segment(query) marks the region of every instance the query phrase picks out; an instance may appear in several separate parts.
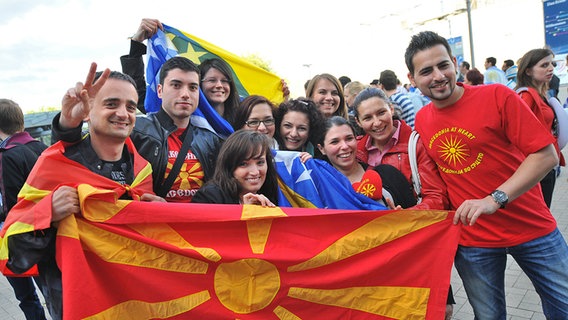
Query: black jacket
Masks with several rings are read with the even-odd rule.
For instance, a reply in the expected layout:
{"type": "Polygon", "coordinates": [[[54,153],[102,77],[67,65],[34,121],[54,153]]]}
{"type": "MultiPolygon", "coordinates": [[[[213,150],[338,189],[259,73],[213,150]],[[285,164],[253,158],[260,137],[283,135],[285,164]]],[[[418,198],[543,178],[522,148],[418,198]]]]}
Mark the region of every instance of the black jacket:
{"type": "MultiPolygon", "coordinates": [[[[137,116],[135,126],[130,136],[139,154],[151,164],[153,172],[153,189],[157,194],[165,179],[164,175],[168,162],[168,145],[167,141],[169,136],[178,129],[166,112],[160,109],[160,111],[141,116],[137,116]]],[[[191,130],[192,138],[190,149],[195,155],[201,164],[206,181],[213,176],[216,161],[222,141],[220,137],[214,133],[206,129],[190,124],[185,134],[181,138],[183,139],[189,130],[191,130]]],[[[54,117],[52,125],[52,140],[58,141],[75,142],[81,139],[81,126],[67,130],[62,130],[59,125],[59,121],[60,113],[54,117]]]]}
{"type": "Polygon", "coordinates": [[[238,196],[236,199],[232,197],[224,191],[219,186],[210,183],[205,185],[199,189],[192,199],[192,203],[201,203],[224,204],[239,204],[240,202],[238,196]]]}
{"type": "Polygon", "coordinates": [[[47,147],[45,144],[32,138],[27,132],[21,132],[13,135],[5,142],[4,146],[0,147],[0,173],[1,175],[0,180],[5,212],[0,206],[0,221],[5,221],[6,213],[17,203],[17,196],[19,192],[36,162],[38,157],[47,147]]]}

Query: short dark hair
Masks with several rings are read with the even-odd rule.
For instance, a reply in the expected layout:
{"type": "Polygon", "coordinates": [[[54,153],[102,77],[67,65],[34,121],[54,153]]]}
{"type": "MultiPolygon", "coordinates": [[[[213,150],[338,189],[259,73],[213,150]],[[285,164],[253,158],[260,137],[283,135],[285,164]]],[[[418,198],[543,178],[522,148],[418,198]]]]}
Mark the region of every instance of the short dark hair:
{"type": "MultiPolygon", "coordinates": [[[[137,89],[137,86],[135,82],[132,77],[128,75],[121,72],[115,71],[111,71],[108,78],[110,79],[114,79],[126,81],[130,83],[134,86],[135,89],[137,89]]],[[[93,83],[97,81],[101,76],[103,72],[101,71],[97,71],[94,78],[93,83]]]]}
{"type": "Polygon", "coordinates": [[[342,76],[338,79],[342,85],[342,87],[345,87],[346,84],[352,81],[351,80],[349,77],[345,76],[342,76]]]}
{"type": "Polygon", "coordinates": [[[397,88],[398,80],[398,79],[394,71],[390,70],[385,70],[380,73],[379,83],[382,85],[385,90],[393,90],[397,88]]]}
{"type": "Polygon", "coordinates": [[[471,66],[470,63],[466,62],[468,61],[463,61],[462,64],[467,70],[469,70],[471,66]]]}
{"type": "Polygon", "coordinates": [[[414,73],[413,57],[420,51],[428,49],[437,45],[443,45],[446,49],[451,58],[452,54],[449,44],[446,39],[440,36],[436,33],[431,31],[424,31],[412,36],[411,40],[405,52],[405,62],[410,73],[413,75],[414,73]]]}
{"type": "Polygon", "coordinates": [[[486,62],[488,62],[493,66],[495,66],[497,61],[496,58],[492,57],[488,57],[487,59],[486,57],[486,62]]]}
{"type": "Polygon", "coordinates": [[[20,132],[24,130],[24,117],[23,112],[19,105],[15,102],[9,99],[0,99],[0,129],[6,134],[11,135],[15,133],[20,132]]]}
{"type": "Polygon", "coordinates": [[[200,70],[192,61],[187,58],[179,56],[171,58],[164,63],[161,67],[159,77],[161,85],[164,85],[164,81],[168,74],[170,70],[175,69],[180,69],[187,72],[196,72],[199,78],[201,77],[200,70]]]}
{"type": "Polygon", "coordinates": [[[508,59],[504,61],[504,63],[507,67],[511,67],[514,66],[514,61],[510,59],[508,59]]]}

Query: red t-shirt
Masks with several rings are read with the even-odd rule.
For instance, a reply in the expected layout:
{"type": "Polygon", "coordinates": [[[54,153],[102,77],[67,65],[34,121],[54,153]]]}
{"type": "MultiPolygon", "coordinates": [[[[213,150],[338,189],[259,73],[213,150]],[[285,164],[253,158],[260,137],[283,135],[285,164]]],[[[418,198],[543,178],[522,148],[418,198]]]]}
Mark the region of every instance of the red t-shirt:
{"type": "MultiPolygon", "coordinates": [[[[416,127],[428,152],[437,164],[441,175],[447,186],[452,210],[456,210],[464,200],[484,198],[510,177],[511,177],[528,154],[533,153],[554,142],[554,138],[549,131],[545,129],[528,107],[515,92],[504,86],[497,85],[470,86],[464,85],[464,94],[458,102],[445,108],[437,109],[432,103],[421,109],[416,118],[416,127]]],[[[480,247],[504,247],[517,245],[552,232],[556,226],[556,221],[544,202],[540,187],[537,185],[507,205],[506,209],[498,209],[493,215],[482,215],[473,226],[467,226],[462,229],[461,245],[480,247]]]]}
{"type": "MultiPolygon", "coordinates": [[[[200,162],[192,152],[189,149],[182,165],[179,173],[165,199],[169,202],[191,202],[192,197],[203,184],[204,176],[204,172],[200,162]]],[[[165,177],[167,177],[178,155],[182,145],[182,141],[180,137],[183,133],[185,129],[181,128],[168,137],[168,162],[165,174],[165,177]]]]}

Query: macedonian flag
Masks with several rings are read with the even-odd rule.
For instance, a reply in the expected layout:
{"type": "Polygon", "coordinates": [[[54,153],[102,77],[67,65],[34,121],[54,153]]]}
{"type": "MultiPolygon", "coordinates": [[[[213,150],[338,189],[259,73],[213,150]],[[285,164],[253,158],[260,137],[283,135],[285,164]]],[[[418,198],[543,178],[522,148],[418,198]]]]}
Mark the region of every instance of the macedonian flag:
{"type": "Polygon", "coordinates": [[[452,214],[445,211],[355,211],[293,208],[264,208],[257,206],[166,203],[147,203],[135,201],[117,200],[107,192],[83,184],[79,189],[83,215],[67,217],[59,226],[57,245],[57,259],[63,275],[64,315],[66,319],[368,319],[443,319],[450,280],[451,267],[456,249],[460,228],[452,224],[452,214]]]}

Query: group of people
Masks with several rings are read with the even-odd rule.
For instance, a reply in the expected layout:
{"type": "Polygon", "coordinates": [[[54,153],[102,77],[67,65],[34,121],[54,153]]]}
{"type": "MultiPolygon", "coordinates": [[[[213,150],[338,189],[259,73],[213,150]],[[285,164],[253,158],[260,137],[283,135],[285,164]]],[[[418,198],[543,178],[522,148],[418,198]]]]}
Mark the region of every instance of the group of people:
{"type": "MultiPolygon", "coordinates": [[[[53,139],[59,141],[43,152],[37,164],[23,176],[24,181],[29,171],[51,191],[32,202],[23,197],[12,207],[1,235],[8,233],[9,258],[6,265],[13,273],[24,273],[37,264],[51,317],[57,320],[62,317],[61,275],[55,263],[55,235],[59,221],[70,215],[80,213],[77,185],[81,182],[100,188],[115,190],[121,198],[143,201],[189,202],[278,206],[278,178],[272,153],[282,150],[298,151],[302,161],[326,161],[337,170],[337,178],[347,180],[355,188],[365,177],[378,174],[383,180],[377,188],[390,187],[374,200],[383,202],[391,209],[428,209],[455,210],[454,223],[464,225],[455,262],[477,319],[505,319],[504,269],[507,254],[511,254],[531,279],[541,297],[545,315],[551,319],[568,318],[568,249],[543,196],[545,179],[562,158],[546,116],[540,116],[515,92],[501,85],[471,86],[457,82],[456,61],[446,40],[433,32],[422,32],[413,36],[405,54],[411,84],[432,102],[410,119],[395,112],[391,82],[397,79],[391,71],[380,75],[383,88],[363,88],[356,94],[344,95],[343,84],[331,74],[318,74],[307,83],[305,98],[288,99],[289,92],[284,82],[282,88],[285,101],[277,106],[264,97],[255,94],[240,100],[229,66],[221,59],[206,60],[198,66],[185,57],[170,58],[161,68],[157,92],[162,102],[159,112],[136,116],[137,110],[145,112],[144,42],[163,27],[157,19],[143,19],[132,39],[130,54],[121,58],[124,73],[108,70],[96,72],[96,64],[92,64],[85,81],[69,89],[62,101],[62,112],[53,119],[53,139]],[[198,105],[200,89],[217,113],[231,124],[235,132],[226,138],[204,127],[192,116],[198,105]],[[14,222],[27,219],[40,208],[45,216],[31,229],[9,233],[14,222]],[[414,125],[420,137],[413,153],[409,146],[414,125]],[[89,123],[89,134],[82,135],[83,120],[89,123]],[[53,167],[68,172],[60,177],[53,173],[53,167]],[[420,177],[421,189],[414,188],[415,174],[420,177]],[[82,173],[73,180],[61,180],[72,173],[82,173]],[[417,172],[411,169],[411,156],[416,158],[417,172]]],[[[547,76],[540,60],[548,58],[548,54],[523,71],[543,81],[543,90],[547,76]]],[[[453,300],[450,287],[445,318],[451,318],[453,300]]]]}

